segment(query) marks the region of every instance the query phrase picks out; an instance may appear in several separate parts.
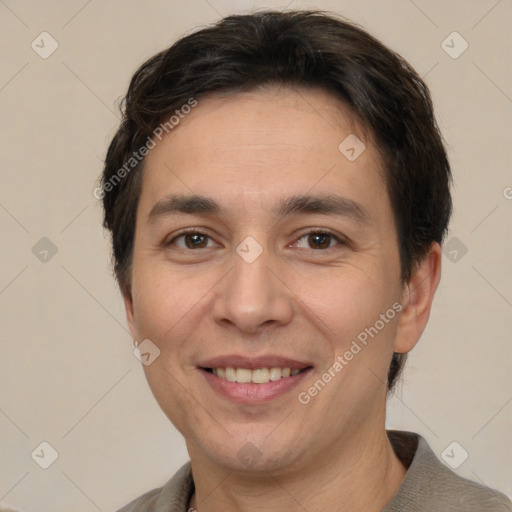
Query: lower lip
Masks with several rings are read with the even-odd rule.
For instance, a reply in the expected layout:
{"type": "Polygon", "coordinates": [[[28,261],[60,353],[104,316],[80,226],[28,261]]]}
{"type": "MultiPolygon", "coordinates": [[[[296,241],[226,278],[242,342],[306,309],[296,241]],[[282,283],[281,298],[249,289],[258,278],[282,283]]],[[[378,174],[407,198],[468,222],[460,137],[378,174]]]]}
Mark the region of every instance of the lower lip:
{"type": "Polygon", "coordinates": [[[240,404],[247,404],[264,403],[269,401],[290,391],[298,385],[313,368],[309,368],[296,375],[280,379],[277,381],[271,381],[262,384],[250,383],[241,383],[231,382],[225,379],[218,377],[203,369],[200,370],[212,388],[220,394],[240,404]]]}

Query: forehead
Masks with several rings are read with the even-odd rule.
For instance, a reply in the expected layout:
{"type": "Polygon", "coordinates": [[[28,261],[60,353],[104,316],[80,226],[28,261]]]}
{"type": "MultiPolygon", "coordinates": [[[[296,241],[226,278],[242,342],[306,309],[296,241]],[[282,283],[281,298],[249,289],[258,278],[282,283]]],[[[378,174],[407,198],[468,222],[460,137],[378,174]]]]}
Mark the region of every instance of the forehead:
{"type": "Polygon", "coordinates": [[[236,151],[241,145],[258,149],[258,144],[264,144],[267,150],[274,146],[281,153],[296,150],[293,146],[301,142],[303,147],[311,149],[330,146],[331,149],[338,150],[340,133],[355,134],[360,140],[367,140],[370,132],[358,120],[354,112],[336,96],[320,87],[294,88],[283,86],[264,86],[254,91],[244,92],[222,92],[206,95],[199,98],[197,107],[189,114],[181,118],[179,126],[165,138],[180,138],[180,145],[206,147],[211,150],[213,145],[218,150],[236,151]],[[181,137],[177,133],[182,132],[181,137]]]}
{"type": "Polygon", "coordinates": [[[191,112],[181,118],[179,124],[152,149],[146,158],[141,201],[147,212],[162,195],[176,192],[216,196],[247,201],[258,197],[260,201],[288,191],[301,195],[314,188],[316,192],[328,193],[335,187],[341,187],[349,194],[361,195],[364,191],[381,195],[384,185],[379,154],[369,135],[350,109],[332,94],[320,88],[306,88],[268,87],[252,92],[214,94],[198,98],[198,104],[191,112]],[[347,149],[347,144],[362,152],[355,160],[348,159],[354,154],[342,152],[347,149]]]}

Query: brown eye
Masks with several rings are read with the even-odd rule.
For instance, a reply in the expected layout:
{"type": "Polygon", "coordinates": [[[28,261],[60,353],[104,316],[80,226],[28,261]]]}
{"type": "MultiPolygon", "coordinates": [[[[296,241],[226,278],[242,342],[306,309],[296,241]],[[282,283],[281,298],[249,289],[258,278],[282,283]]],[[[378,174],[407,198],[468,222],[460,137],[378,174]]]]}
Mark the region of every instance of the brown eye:
{"type": "Polygon", "coordinates": [[[194,231],[180,234],[168,242],[167,245],[175,245],[180,248],[185,249],[192,249],[190,250],[207,248],[210,237],[202,233],[194,231]],[[179,240],[183,240],[184,242],[178,243],[179,240]]]}
{"type": "Polygon", "coordinates": [[[343,241],[338,237],[331,233],[327,231],[323,231],[317,230],[305,234],[299,238],[297,242],[297,246],[301,249],[307,249],[324,250],[332,248],[337,244],[340,245],[345,245],[343,241]],[[301,242],[302,239],[306,242],[301,242]]]}
{"type": "Polygon", "coordinates": [[[311,248],[324,249],[329,247],[331,239],[331,235],[329,234],[318,233],[308,234],[308,242],[311,248]]]}
{"type": "Polygon", "coordinates": [[[184,235],[184,238],[186,246],[191,249],[198,248],[202,248],[206,246],[205,240],[207,239],[206,235],[198,234],[186,234],[188,235],[184,235]]]}

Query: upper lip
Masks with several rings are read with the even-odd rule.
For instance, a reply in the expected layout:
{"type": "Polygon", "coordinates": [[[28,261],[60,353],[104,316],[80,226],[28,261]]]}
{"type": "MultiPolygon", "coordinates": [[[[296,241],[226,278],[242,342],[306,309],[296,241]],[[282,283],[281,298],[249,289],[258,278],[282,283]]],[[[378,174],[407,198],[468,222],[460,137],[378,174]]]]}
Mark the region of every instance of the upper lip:
{"type": "Polygon", "coordinates": [[[223,355],[199,362],[198,367],[203,368],[225,368],[227,367],[253,369],[279,367],[277,368],[303,369],[312,366],[310,363],[276,355],[264,355],[256,357],[252,357],[237,355],[223,355]]]}

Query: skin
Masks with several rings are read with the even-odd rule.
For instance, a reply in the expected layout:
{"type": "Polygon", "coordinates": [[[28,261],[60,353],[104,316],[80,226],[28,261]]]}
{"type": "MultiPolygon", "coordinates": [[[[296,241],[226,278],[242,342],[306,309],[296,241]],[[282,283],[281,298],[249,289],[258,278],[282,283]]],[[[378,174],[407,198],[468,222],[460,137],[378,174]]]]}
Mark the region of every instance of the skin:
{"type": "Polygon", "coordinates": [[[132,273],[132,294],[124,298],[128,321],[134,340],[150,339],[161,351],[159,358],[144,368],[149,385],[160,407],[185,438],[191,461],[196,490],[190,505],[200,512],[219,511],[297,510],[380,511],[395,494],[407,470],[394,453],[385,433],[386,379],[393,351],[406,353],[415,346],[425,328],[440,276],[441,250],[435,242],[407,284],[401,283],[397,236],[378,149],[345,106],[323,89],[268,88],[250,93],[237,93],[198,98],[198,106],[147,155],[137,216],[132,273]],[[197,366],[201,360],[226,354],[261,355],[272,353],[308,362],[314,367],[295,389],[264,404],[237,404],[213,391],[197,366]],[[337,194],[358,203],[369,215],[363,223],[346,216],[296,212],[281,218],[271,212],[280,199],[293,194],[337,194]],[[349,347],[358,334],[374,324],[396,302],[404,308],[307,404],[299,403],[297,393],[308,390],[349,347]],[[147,219],[152,208],[170,194],[200,194],[214,199],[222,208],[217,214],[164,214],[147,219]],[[349,134],[356,134],[367,148],[355,161],[349,161],[337,148],[349,134]],[[237,254],[236,247],[250,235],[264,250],[254,262],[248,263],[237,254]],[[238,454],[249,441],[257,449],[260,458],[249,468],[238,454]],[[309,240],[308,228],[330,229],[336,237],[309,240]],[[190,236],[177,238],[185,227],[207,235],[196,248],[190,236]]]}

